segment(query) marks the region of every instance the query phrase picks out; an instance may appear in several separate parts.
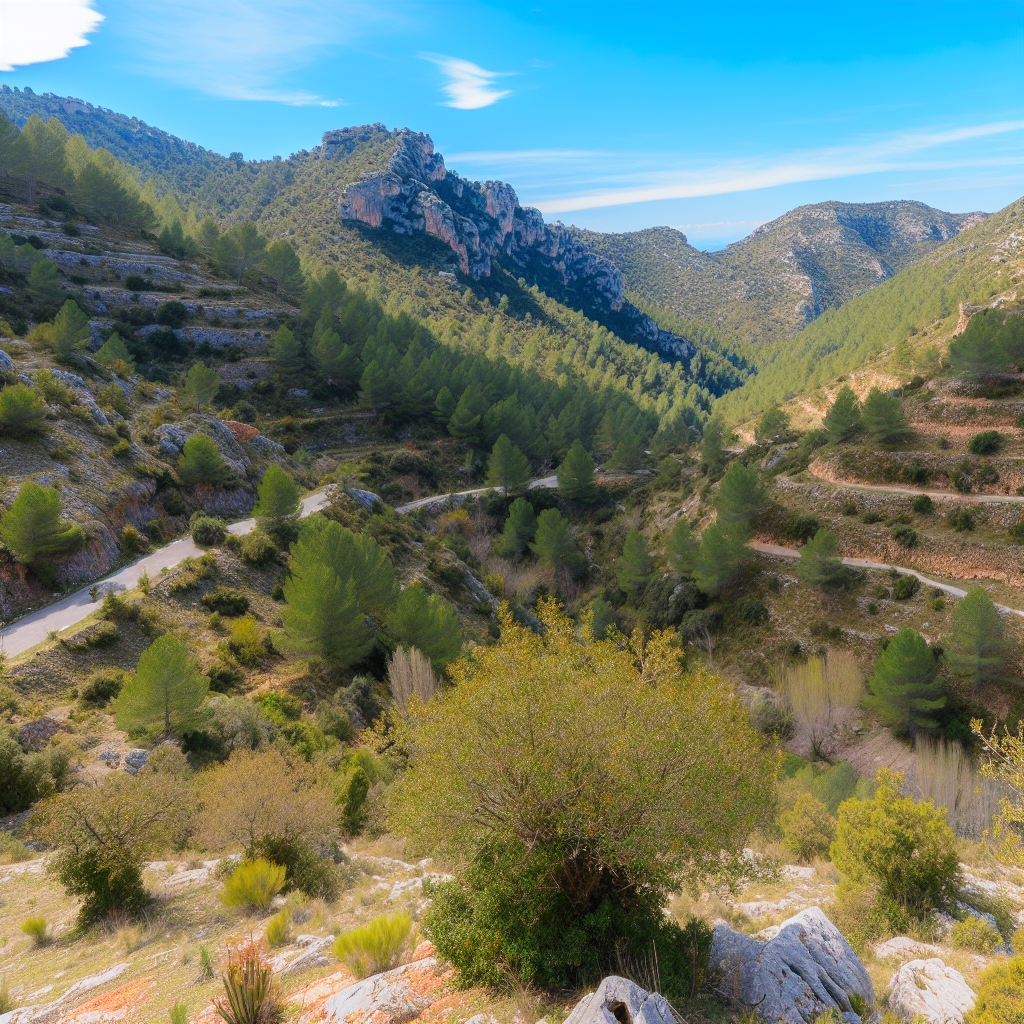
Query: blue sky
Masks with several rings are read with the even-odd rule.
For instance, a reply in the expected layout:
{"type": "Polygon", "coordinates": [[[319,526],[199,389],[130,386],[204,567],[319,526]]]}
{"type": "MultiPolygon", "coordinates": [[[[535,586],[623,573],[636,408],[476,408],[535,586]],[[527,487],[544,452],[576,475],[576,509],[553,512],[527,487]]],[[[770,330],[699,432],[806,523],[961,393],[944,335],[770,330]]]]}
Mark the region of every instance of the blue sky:
{"type": "Polygon", "coordinates": [[[378,121],[428,132],[451,167],[474,179],[500,178],[514,184],[522,202],[540,207],[546,217],[600,230],[629,230],[660,224],[679,226],[696,246],[715,248],[795,206],[830,199],[861,201],[910,198],[952,211],[995,210],[1024,194],[1024,2],[811,3],[431,2],[348,2],[327,0],[0,0],[0,82],[78,97],[120,111],[218,151],[262,158],[312,147],[327,128],[378,121]]]}

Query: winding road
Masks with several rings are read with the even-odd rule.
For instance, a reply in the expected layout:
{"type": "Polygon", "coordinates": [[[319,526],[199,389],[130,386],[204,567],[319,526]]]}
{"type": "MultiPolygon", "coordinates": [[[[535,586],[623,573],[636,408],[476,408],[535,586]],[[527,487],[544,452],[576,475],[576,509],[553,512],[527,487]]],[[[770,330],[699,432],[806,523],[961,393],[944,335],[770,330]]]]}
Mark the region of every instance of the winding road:
{"type": "MultiPolygon", "coordinates": [[[[957,492],[913,488],[896,485],[873,485],[831,480],[816,473],[811,469],[807,469],[816,479],[836,487],[862,491],[904,494],[910,496],[926,495],[933,499],[957,501],[971,503],[1001,503],[1024,504],[1024,496],[989,494],[964,494],[957,492]]],[[[780,474],[780,478],[795,486],[802,486],[799,482],[780,474]]]]}

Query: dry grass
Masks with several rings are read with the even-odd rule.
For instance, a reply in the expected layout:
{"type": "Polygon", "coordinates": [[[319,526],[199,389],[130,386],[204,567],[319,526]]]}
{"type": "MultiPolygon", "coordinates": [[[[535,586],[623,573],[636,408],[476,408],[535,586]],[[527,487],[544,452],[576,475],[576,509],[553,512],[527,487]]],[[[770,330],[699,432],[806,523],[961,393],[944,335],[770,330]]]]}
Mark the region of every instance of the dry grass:
{"type": "Polygon", "coordinates": [[[863,676],[855,658],[851,652],[831,650],[822,657],[814,657],[803,663],[787,667],[781,674],[780,687],[799,725],[808,738],[812,753],[819,758],[827,758],[835,746],[834,732],[847,713],[856,707],[863,693],[863,676]]]}
{"type": "Polygon", "coordinates": [[[1000,788],[993,780],[982,777],[975,772],[973,764],[961,745],[940,740],[918,739],[915,749],[915,771],[917,794],[922,799],[931,799],[935,804],[947,808],[949,824],[958,835],[980,839],[991,828],[993,816],[998,813],[1001,794],[1000,788]]]}
{"type": "Polygon", "coordinates": [[[398,646],[388,663],[388,676],[392,693],[398,707],[403,715],[407,712],[410,699],[415,697],[425,706],[437,691],[437,681],[432,669],[430,659],[417,649],[398,646]]]}
{"type": "Polygon", "coordinates": [[[549,574],[540,566],[517,562],[513,560],[496,557],[490,557],[486,563],[486,572],[502,576],[505,597],[516,600],[524,599],[538,584],[546,581],[549,574]]]}

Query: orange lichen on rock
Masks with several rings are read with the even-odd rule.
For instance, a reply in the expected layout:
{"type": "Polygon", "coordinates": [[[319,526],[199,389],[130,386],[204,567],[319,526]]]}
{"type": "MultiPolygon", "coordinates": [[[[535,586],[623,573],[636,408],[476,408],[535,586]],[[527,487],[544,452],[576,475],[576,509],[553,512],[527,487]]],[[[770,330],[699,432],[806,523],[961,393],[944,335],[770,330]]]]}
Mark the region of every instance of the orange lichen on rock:
{"type": "Polygon", "coordinates": [[[222,423],[229,429],[237,441],[253,441],[261,432],[254,426],[237,421],[230,420],[226,420],[222,423]]]}
{"type": "Polygon", "coordinates": [[[58,1024],[103,1024],[107,1022],[120,1021],[142,1006],[147,991],[151,984],[151,979],[141,978],[129,982],[115,989],[97,996],[63,1015],[58,1024]]]}

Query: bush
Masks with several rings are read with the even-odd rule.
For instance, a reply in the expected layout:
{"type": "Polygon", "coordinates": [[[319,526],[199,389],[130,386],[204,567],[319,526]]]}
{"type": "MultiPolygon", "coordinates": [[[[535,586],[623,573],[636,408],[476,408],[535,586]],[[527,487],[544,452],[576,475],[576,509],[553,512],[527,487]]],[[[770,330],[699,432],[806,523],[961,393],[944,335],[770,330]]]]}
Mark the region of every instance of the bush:
{"type": "Polygon", "coordinates": [[[995,963],[981,974],[978,985],[977,999],[973,1008],[965,1017],[965,1024],[1020,1024],[1024,1019],[1024,955],[1019,954],[1006,961],[995,963]]]}
{"type": "Polygon", "coordinates": [[[148,281],[142,276],[138,274],[128,274],[123,281],[124,287],[128,290],[136,292],[148,290],[152,287],[152,281],[148,281]]]}
{"type": "Polygon", "coordinates": [[[301,718],[302,708],[301,702],[295,697],[289,694],[278,691],[268,691],[258,695],[253,699],[270,721],[279,726],[291,721],[297,721],[301,718]]]}
{"type": "Polygon", "coordinates": [[[9,686],[0,681],[0,715],[5,716],[11,716],[19,713],[20,707],[20,702],[14,690],[9,686]]]}
{"type": "Polygon", "coordinates": [[[272,917],[267,924],[265,934],[268,945],[272,948],[276,948],[286,944],[290,941],[290,915],[287,909],[283,909],[272,917]]]}
{"type": "Polygon", "coordinates": [[[817,858],[828,856],[829,849],[836,836],[836,822],[822,802],[808,792],[798,798],[792,810],[781,815],[779,820],[783,831],[785,849],[805,863],[817,858]]]}
{"type": "Polygon", "coordinates": [[[893,598],[896,600],[906,600],[912,597],[920,590],[921,584],[918,578],[909,574],[901,574],[896,580],[893,585],[893,598]]]}
{"type": "Polygon", "coordinates": [[[230,476],[230,471],[221,454],[216,442],[205,434],[197,433],[189,437],[185,444],[178,462],[178,474],[184,484],[188,485],[221,483],[230,476]]]}
{"type": "Polygon", "coordinates": [[[250,604],[249,598],[242,592],[231,588],[220,587],[202,597],[201,603],[212,612],[216,612],[226,616],[237,616],[245,614],[249,610],[250,604]]]}
{"type": "Polygon", "coordinates": [[[917,802],[898,793],[902,777],[883,770],[878,777],[878,789],[873,799],[849,799],[840,806],[836,839],[831,848],[832,859],[841,876],[836,895],[840,903],[857,893],[874,892],[877,909],[894,931],[904,931],[911,920],[923,921],[933,910],[945,910],[954,904],[960,881],[955,837],[946,820],[946,810],[928,801],[917,802]]]}
{"type": "Polygon", "coordinates": [[[135,621],[138,617],[139,611],[138,606],[134,604],[125,596],[110,590],[105,596],[100,613],[101,618],[109,622],[120,622],[135,621]]]}
{"type": "Polygon", "coordinates": [[[222,976],[225,992],[223,997],[214,1000],[214,1005],[218,1013],[227,1024],[277,1024],[283,1017],[283,1009],[271,966],[263,961],[259,944],[252,942],[230,953],[226,970],[222,976]]]}
{"type": "Polygon", "coordinates": [[[16,739],[5,732],[0,732],[0,815],[21,812],[40,799],[61,791],[68,783],[72,777],[70,754],[65,745],[52,745],[38,752],[26,753],[16,739]]]}
{"type": "Polygon", "coordinates": [[[869,525],[877,523],[881,521],[883,517],[878,513],[874,511],[866,511],[861,514],[860,518],[862,522],[869,525]]]}
{"type": "Polygon", "coordinates": [[[332,946],[335,957],[344,964],[355,977],[362,978],[383,972],[397,965],[400,957],[408,942],[412,929],[412,921],[408,914],[398,913],[392,915],[382,915],[372,920],[366,925],[341,933],[332,946]]]}
{"type": "Polygon", "coordinates": [[[245,674],[236,664],[223,661],[218,661],[211,665],[205,670],[210,680],[210,692],[227,694],[245,679],[245,674]]]}
{"type": "Polygon", "coordinates": [[[1003,437],[998,430],[988,430],[973,435],[968,444],[969,451],[978,456],[990,455],[1000,450],[1003,443],[1003,437]]]}
{"type": "Polygon", "coordinates": [[[127,523],[122,529],[120,542],[123,555],[128,558],[135,558],[145,553],[149,548],[149,542],[140,531],[127,523]]]}
{"type": "Polygon", "coordinates": [[[955,948],[985,955],[992,955],[1003,943],[1002,936],[992,924],[982,917],[971,915],[956,923],[950,931],[950,944],[955,948]]]}
{"type": "Polygon", "coordinates": [[[251,668],[258,664],[268,652],[258,625],[255,619],[250,615],[246,615],[237,619],[231,623],[231,636],[228,644],[228,648],[241,665],[251,668]]]}
{"type": "Polygon", "coordinates": [[[35,389],[25,384],[14,384],[0,389],[0,432],[16,435],[25,435],[44,430],[45,424],[46,406],[35,389]]]}
{"type": "Polygon", "coordinates": [[[123,683],[123,673],[115,672],[99,672],[94,674],[90,680],[80,691],[80,699],[82,703],[100,706],[104,706],[112,699],[117,697],[121,690],[123,683]]]}
{"type": "Polygon", "coordinates": [[[188,310],[184,303],[177,300],[172,300],[160,304],[155,311],[155,319],[158,324],[174,329],[182,327],[187,322],[189,315],[188,310]]]}
{"type": "Polygon", "coordinates": [[[973,531],[975,527],[975,523],[973,515],[970,510],[963,508],[957,508],[949,513],[947,517],[947,522],[952,529],[957,532],[969,532],[973,531]]]}
{"type": "Polygon", "coordinates": [[[37,946],[42,946],[47,944],[49,940],[48,928],[47,923],[44,917],[40,915],[36,915],[28,918],[23,921],[20,926],[21,931],[32,938],[37,946]]]}
{"type": "Polygon", "coordinates": [[[912,504],[912,511],[917,514],[926,515],[932,514],[934,510],[934,503],[929,495],[918,495],[914,500],[912,504]]]}
{"type": "Polygon", "coordinates": [[[759,692],[754,698],[751,704],[751,717],[755,727],[761,733],[768,736],[775,736],[782,740],[787,739],[793,732],[793,718],[787,707],[780,700],[768,697],[759,692]]]}
{"type": "Polygon", "coordinates": [[[917,532],[910,526],[901,524],[895,527],[892,532],[894,540],[902,547],[907,549],[915,547],[918,543],[919,538],[917,532]]]}
{"type": "Polygon", "coordinates": [[[224,905],[230,907],[240,907],[255,911],[264,912],[269,909],[271,902],[285,885],[286,869],[265,859],[260,859],[243,862],[225,881],[221,900],[224,905]]]}
{"type": "Polygon", "coordinates": [[[1024,518],[1022,520],[1012,525],[1008,531],[1008,536],[1012,543],[1024,545],[1024,518]]]}
{"type": "Polygon", "coordinates": [[[272,539],[264,531],[257,529],[253,529],[241,539],[240,553],[243,560],[250,565],[257,567],[264,567],[277,560],[277,549],[272,539]]]}
{"type": "Polygon", "coordinates": [[[195,512],[190,519],[190,530],[193,541],[198,545],[204,547],[217,545],[223,543],[226,533],[223,522],[219,519],[200,512],[195,512]]]}

